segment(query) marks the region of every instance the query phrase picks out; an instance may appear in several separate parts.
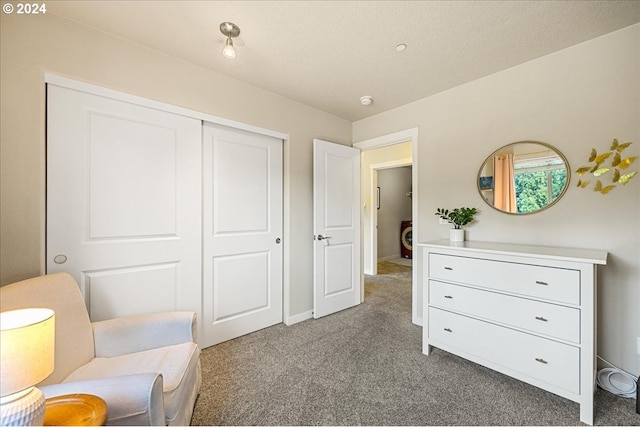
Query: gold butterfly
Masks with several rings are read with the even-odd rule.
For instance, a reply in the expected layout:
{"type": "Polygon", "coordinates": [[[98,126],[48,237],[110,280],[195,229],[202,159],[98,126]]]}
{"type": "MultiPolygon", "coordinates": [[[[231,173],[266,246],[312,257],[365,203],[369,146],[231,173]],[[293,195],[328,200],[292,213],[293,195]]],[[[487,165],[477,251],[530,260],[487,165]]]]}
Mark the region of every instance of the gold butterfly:
{"type": "Polygon", "coordinates": [[[580,176],[585,175],[583,174],[587,172],[592,168],[589,166],[583,166],[585,167],[581,167],[575,172],[580,176]]]}
{"type": "Polygon", "coordinates": [[[581,188],[586,188],[586,186],[591,182],[589,181],[583,181],[579,180],[577,186],[581,188]]]}
{"type": "Polygon", "coordinates": [[[620,153],[625,149],[629,147],[632,143],[633,142],[628,142],[621,144],[618,147],[617,145],[616,151],[620,153]]]}
{"type": "Polygon", "coordinates": [[[618,166],[622,169],[625,169],[630,165],[636,160],[638,156],[632,156],[621,160],[618,166]]]}
{"type": "Polygon", "coordinates": [[[605,187],[603,187],[600,191],[602,195],[606,194],[614,188],[615,188],[615,185],[609,185],[605,187]]]}
{"type": "Polygon", "coordinates": [[[592,149],[591,154],[588,160],[590,162],[594,161],[594,160],[597,156],[597,151],[594,149],[592,149]]]}
{"type": "Polygon", "coordinates": [[[610,150],[616,150],[616,148],[617,148],[619,144],[617,139],[615,138],[614,137],[612,144],[610,148],[610,150]]]}
{"type": "Polygon", "coordinates": [[[619,182],[624,185],[628,183],[630,179],[634,177],[637,173],[638,172],[634,171],[623,175],[619,178],[619,182]]]}
{"type": "Polygon", "coordinates": [[[605,161],[607,158],[611,156],[612,152],[608,152],[601,154],[596,157],[595,158],[594,160],[597,165],[598,163],[598,165],[605,161]]]}
{"type": "Polygon", "coordinates": [[[614,173],[613,177],[612,182],[618,182],[620,178],[620,173],[618,169],[614,169],[614,173]]]}
{"type": "Polygon", "coordinates": [[[620,164],[621,158],[619,153],[615,153],[614,157],[611,163],[611,166],[614,167],[618,166],[620,164]]]}
{"type": "Polygon", "coordinates": [[[595,185],[594,187],[594,191],[598,192],[602,190],[602,185],[601,181],[598,180],[595,185]]]}
{"type": "Polygon", "coordinates": [[[597,177],[598,177],[607,173],[610,169],[608,168],[600,168],[593,172],[593,175],[597,177]]]}

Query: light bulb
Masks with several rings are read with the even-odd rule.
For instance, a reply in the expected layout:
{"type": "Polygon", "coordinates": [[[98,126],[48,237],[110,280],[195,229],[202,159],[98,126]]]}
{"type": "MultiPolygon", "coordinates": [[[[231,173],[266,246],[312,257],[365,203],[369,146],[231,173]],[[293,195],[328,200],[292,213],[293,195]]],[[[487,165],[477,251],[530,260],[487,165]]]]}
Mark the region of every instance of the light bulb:
{"type": "Polygon", "coordinates": [[[223,49],[222,53],[224,57],[230,59],[234,59],[236,56],[236,52],[234,48],[233,43],[230,37],[228,37],[226,41],[225,47],[223,49]]]}

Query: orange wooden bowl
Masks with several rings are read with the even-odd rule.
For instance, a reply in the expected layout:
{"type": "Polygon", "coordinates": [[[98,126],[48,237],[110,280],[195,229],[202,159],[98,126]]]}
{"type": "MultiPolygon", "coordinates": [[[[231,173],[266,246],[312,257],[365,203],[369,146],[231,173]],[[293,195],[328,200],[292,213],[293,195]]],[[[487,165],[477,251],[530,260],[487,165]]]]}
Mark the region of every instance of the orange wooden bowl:
{"type": "Polygon", "coordinates": [[[66,426],[70,425],[77,426],[100,426],[106,424],[107,416],[107,406],[104,400],[97,396],[86,394],[68,394],[46,399],[44,426],[66,426]]]}

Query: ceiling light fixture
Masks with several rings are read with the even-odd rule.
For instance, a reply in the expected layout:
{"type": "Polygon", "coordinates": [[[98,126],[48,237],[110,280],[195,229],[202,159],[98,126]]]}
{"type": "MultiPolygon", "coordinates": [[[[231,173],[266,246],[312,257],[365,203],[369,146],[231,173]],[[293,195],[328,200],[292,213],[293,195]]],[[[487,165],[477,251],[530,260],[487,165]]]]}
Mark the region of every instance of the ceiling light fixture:
{"type": "Polygon", "coordinates": [[[364,106],[368,106],[372,104],[373,100],[373,97],[371,96],[362,96],[360,99],[360,103],[364,106]]]}
{"type": "Polygon", "coordinates": [[[397,52],[401,52],[405,50],[407,47],[407,45],[403,43],[399,44],[395,48],[397,52]]]}
{"type": "Polygon", "coordinates": [[[225,58],[232,59],[236,58],[236,52],[234,47],[232,38],[237,37],[240,33],[239,27],[234,24],[230,22],[224,22],[220,24],[220,29],[221,33],[227,37],[222,53],[225,58]]]}

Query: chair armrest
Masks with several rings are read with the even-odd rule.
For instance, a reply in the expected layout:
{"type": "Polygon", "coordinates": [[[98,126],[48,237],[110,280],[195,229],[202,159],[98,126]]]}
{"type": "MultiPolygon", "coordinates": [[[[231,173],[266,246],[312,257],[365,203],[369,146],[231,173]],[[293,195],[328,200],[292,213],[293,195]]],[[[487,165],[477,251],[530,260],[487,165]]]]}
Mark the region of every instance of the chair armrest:
{"type": "Polygon", "coordinates": [[[194,312],[178,311],[124,317],[95,322],[92,322],[96,357],[112,357],[172,345],[188,342],[196,342],[196,321],[194,312]]]}
{"type": "Polygon", "coordinates": [[[95,395],[106,401],[108,414],[107,425],[147,425],[151,426],[166,425],[163,396],[163,380],[161,374],[146,373],[82,381],[62,383],[39,387],[47,399],[61,395],[79,393],[95,395]]]}

